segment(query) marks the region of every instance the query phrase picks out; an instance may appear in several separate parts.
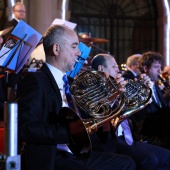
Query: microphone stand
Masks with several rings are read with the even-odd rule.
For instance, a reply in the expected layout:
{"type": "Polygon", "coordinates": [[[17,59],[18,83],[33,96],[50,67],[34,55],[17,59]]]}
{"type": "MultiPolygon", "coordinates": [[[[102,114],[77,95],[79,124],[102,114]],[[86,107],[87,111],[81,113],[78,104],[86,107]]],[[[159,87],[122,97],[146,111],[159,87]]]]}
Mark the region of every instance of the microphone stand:
{"type": "MultiPolygon", "coordinates": [[[[18,104],[14,101],[15,99],[16,90],[14,87],[14,89],[9,86],[9,73],[10,72],[6,71],[6,100],[8,100],[4,102],[4,139],[5,149],[4,155],[0,156],[0,170],[20,170],[21,168],[21,157],[18,153],[18,104]]],[[[20,42],[18,47],[14,52],[12,56],[8,62],[4,67],[7,68],[7,67],[15,56],[16,52],[22,47],[22,43],[24,43],[24,38],[27,36],[24,36],[24,37],[20,42]]],[[[15,86],[16,84],[18,82],[15,82],[15,86]]]]}
{"type": "MultiPolygon", "coordinates": [[[[7,101],[4,102],[4,145],[5,143],[4,152],[4,156],[3,154],[0,158],[0,170],[20,170],[20,161],[21,159],[19,154],[18,156],[18,107],[17,103],[13,101],[14,96],[12,97],[11,92],[14,92],[11,87],[9,87],[9,73],[10,72],[6,71],[6,95],[7,101]]],[[[15,93],[13,93],[13,94],[14,95],[15,93]]]]}
{"type": "MultiPolygon", "coordinates": [[[[21,20],[14,29],[3,46],[0,52],[0,65],[5,69],[13,70],[17,75],[16,74],[15,84],[17,84],[20,71],[30,54],[31,52],[42,36],[36,31],[28,25],[23,21],[21,20]]],[[[10,88],[8,83],[10,83],[8,79],[10,77],[7,72],[7,82],[6,95],[7,100],[4,104],[4,119],[5,147],[5,151],[4,156],[0,157],[0,170],[20,170],[21,168],[21,158],[19,154],[18,153],[18,105],[16,101],[15,103],[14,97],[15,99],[14,95],[11,99],[11,91],[9,94],[10,88]],[[3,167],[1,167],[2,164],[3,167]]]]}

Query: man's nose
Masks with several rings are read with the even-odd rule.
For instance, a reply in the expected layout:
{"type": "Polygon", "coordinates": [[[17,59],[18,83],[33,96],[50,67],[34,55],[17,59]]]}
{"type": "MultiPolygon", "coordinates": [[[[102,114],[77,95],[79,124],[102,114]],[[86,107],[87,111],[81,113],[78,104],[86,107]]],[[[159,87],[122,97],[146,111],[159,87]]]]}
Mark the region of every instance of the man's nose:
{"type": "Polygon", "coordinates": [[[81,51],[77,48],[77,50],[76,55],[79,56],[81,55],[81,51]]]}
{"type": "Polygon", "coordinates": [[[119,73],[120,71],[121,70],[117,67],[119,66],[116,67],[116,72],[119,73]]]}
{"type": "Polygon", "coordinates": [[[159,68],[158,71],[159,75],[161,72],[161,68],[159,68]]]}

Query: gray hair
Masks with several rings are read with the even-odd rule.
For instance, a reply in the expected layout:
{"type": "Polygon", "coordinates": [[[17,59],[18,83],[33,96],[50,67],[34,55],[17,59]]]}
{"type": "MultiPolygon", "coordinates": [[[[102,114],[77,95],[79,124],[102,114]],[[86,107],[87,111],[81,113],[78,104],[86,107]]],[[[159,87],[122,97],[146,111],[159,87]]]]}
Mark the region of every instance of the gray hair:
{"type": "Polygon", "coordinates": [[[136,54],[132,55],[127,58],[126,65],[129,67],[137,64],[137,63],[139,59],[142,55],[140,54],[136,54]]]}
{"type": "Polygon", "coordinates": [[[66,29],[68,29],[67,27],[59,25],[54,25],[50,27],[49,27],[45,33],[43,37],[43,45],[46,56],[49,52],[49,47],[53,45],[54,43],[58,43],[60,45],[62,42],[66,29]]]}

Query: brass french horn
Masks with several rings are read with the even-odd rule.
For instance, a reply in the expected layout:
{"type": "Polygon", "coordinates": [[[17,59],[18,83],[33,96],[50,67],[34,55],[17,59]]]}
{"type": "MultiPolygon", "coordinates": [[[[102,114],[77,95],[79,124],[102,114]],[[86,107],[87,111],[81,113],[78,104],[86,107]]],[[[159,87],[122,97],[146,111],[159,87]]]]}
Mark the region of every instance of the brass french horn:
{"type": "Polygon", "coordinates": [[[119,91],[119,86],[112,76],[106,77],[104,72],[96,71],[85,71],[76,76],[72,83],[70,87],[70,91],[79,107],[86,113],[88,118],[79,117],[73,110],[66,108],[61,109],[63,120],[67,125],[70,132],[70,138],[71,140],[69,146],[72,151],[75,155],[79,157],[86,154],[89,155],[91,148],[91,144],[89,136],[105,123],[111,121],[115,128],[117,127],[119,123],[139,110],[140,110],[150,103],[151,99],[152,93],[151,89],[145,86],[143,82],[140,80],[136,82],[136,81],[129,80],[125,87],[126,87],[126,92],[123,93],[119,91]]]}
{"type": "Polygon", "coordinates": [[[68,128],[70,135],[69,149],[78,157],[88,157],[92,149],[91,144],[90,135],[94,132],[100,127],[101,127],[104,122],[109,121],[117,117],[124,106],[124,102],[122,93],[118,91],[118,86],[112,77],[106,78],[103,72],[97,72],[85,71],[77,76],[74,80],[70,87],[70,91],[72,94],[77,104],[84,110],[87,115],[87,119],[80,116],[71,109],[64,107],[60,110],[61,114],[60,115],[61,122],[68,128]],[[116,103],[116,107],[111,107],[116,103]],[[117,99],[119,98],[122,100],[117,99]]]}
{"type": "Polygon", "coordinates": [[[114,78],[110,76],[106,78],[104,73],[99,71],[85,71],[77,76],[70,87],[70,91],[74,97],[76,102],[82,109],[88,113],[91,118],[89,119],[81,119],[85,124],[88,133],[91,133],[101,127],[103,123],[112,120],[112,124],[116,127],[122,121],[133,114],[142,109],[151,102],[152,90],[145,85],[142,81],[142,79],[137,80],[139,81],[128,80],[127,84],[125,85],[126,91],[123,93],[119,91],[119,85],[115,82],[114,78]],[[113,124],[113,120],[115,120],[115,124],[113,124]]]}
{"type": "Polygon", "coordinates": [[[152,102],[152,90],[144,84],[143,80],[142,79],[138,79],[137,81],[129,79],[128,81],[127,79],[127,83],[125,86],[126,90],[123,94],[124,96],[124,100],[125,104],[122,110],[120,115],[111,121],[112,124],[115,130],[121,122],[137,112],[141,110],[145,107],[150,103],[152,102]]]}

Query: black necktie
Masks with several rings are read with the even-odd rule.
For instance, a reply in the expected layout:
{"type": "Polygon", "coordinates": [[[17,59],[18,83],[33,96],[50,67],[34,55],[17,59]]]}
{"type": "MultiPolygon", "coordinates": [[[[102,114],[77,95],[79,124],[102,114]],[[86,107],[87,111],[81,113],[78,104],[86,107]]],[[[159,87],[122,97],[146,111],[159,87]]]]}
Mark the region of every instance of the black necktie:
{"type": "Polygon", "coordinates": [[[153,86],[153,91],[156,103],[160,106],[158,107],[162,107],[161,103],[158,96],[155,86],[154,84],[153,86]]]}

